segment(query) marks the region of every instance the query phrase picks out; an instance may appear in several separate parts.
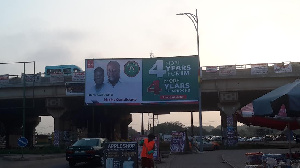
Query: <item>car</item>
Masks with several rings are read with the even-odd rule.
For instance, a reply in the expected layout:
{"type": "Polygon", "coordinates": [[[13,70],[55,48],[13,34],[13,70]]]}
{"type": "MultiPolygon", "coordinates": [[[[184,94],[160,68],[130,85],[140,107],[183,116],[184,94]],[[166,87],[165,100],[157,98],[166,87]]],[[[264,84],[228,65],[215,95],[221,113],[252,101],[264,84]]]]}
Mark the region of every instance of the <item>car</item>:
{"type": "Polygon", "coordinates": [[[261,137],[252,137],[251,140],[253,142],[259,142],[263,141],[263,138],[261,137]]]}
{"type": "MultiPolygon", "coordinates": [[[[206,151],[210,151],[219,149],[220,145],[216,142],[213,142],[202,139],[203,145],[203,150],[206,151]]],[[[195,145],[198,149],[199,151],[200,147],[200,137],[197,137],[195,140],[195,145]]]]}
{"type": "Polygon", "coordinates": [[[263,138],[261,137],[252,137],[246,140],[248,142],[262,142],[263,140],[263,138]]]}
{"type": "Polygon", "coordinates": [[[109,141],[105,138],[82,138],[74,143],[73,145],[68,147],[66,150],[66,159],[69,163],[69,166],[72,167],[76,165],[76,163],[84,162],[91,163],[99,165],[102,165],[104,146],[104,144],[109,141]]]}

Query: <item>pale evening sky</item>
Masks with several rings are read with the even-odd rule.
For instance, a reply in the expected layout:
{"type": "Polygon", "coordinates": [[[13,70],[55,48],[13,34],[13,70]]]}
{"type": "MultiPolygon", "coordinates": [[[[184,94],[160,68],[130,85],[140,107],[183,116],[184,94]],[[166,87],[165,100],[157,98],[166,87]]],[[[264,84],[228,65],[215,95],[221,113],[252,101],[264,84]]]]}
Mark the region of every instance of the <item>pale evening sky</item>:
{"type": "MultiPolygon", "coordinates": [[[[0,0],[0,8],[1,12],[0,19],[0,62],[36,61],[36,72],[43,72],[45,65],[74,64],[84,68],[84,60],[94,58],[148,58],[152,51],[156,57],[166,57],[192,55],[197,54],[196,32],[191,21],[188,17],[175,15],[183,12],[194,13],[198,10],[200,46],[200,60],[201,66],[210,66],[259,63],[299,62],[300,48],[300,0],[181,0],[153,0],[149,1],[137,0],[128,0],[124,1],[118,0],[109,1],[105,0],[91,0],[87,1],[75,0],[25,0],[0,0]]],[[[23,70],[23,64],[1,65],[1,74],[15,74],[20,75],[23,70]]],[[[179,120],[190,117],[189,112],[177,118],[173,115],[160,119],[160,123],[170,119],[179,120]]],[[[33,65],[26,64],[26,73],[33,73],[33,65]]],[[[215,122],[210,122],[203,117],[203,124],[220,122],[218,117],[215,122]]],[[[194,124],[198,125],[198,116],[194,116],[194,124]]],[[[136,123],[132,123],[132,126],[140,124],[136,123]]],[[[140,120],[139,114],[136,119],[140,120]]]]}

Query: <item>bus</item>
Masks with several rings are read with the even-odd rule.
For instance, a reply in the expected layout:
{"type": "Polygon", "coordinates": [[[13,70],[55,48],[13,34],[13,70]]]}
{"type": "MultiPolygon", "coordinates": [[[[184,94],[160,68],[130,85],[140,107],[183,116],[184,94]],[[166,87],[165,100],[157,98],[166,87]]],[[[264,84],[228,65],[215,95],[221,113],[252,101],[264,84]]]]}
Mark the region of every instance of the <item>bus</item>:
{"type": "Polygon", "coordinates": [[[56,66],[46,66],[45,69],[45,77],[50,77],[50,74],[64,74],[62,75],[66,76],[72,75],[73,72],[83,72],[83,70],[79,67],[75,65],[58,65],[56,66]]]}

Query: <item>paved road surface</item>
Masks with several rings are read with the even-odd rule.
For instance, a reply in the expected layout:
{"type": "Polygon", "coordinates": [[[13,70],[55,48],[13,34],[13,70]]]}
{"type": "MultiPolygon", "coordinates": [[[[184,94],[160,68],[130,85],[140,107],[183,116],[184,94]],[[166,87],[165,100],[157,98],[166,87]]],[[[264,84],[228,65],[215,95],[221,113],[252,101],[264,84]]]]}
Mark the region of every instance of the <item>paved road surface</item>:
{"type": "MultiPolygon", "coordinates": [[[[243,149],[239,150],[226,150],[206,151],[202,153],[196,154],[172,154],[168,157],[162,158],[162,162],[156,164],[158,168],[199,168],[197,167],[206,168],[245,168],[246,163],[247,159],[245,153],[252,152],[274,153],[272,154],[280,153],[287,153],[290,151],[287,149],[243,149]]],[[[47,166],[52,168],[59,167],[63,168],[68,167],[68,163],[65,160],[65,154],[55,154],[53,155],[24,155],[24,159],[20,159],[22,155],[10,155],[8,156],[0,155],[0,168],[4,167],[4,163],[10,167],[16,167],[13,165],[23,165],[27,165],[32,163],[35,167],[44,163],[43,167],[47,167],[47,166]],[[45,159],[48,163],[47,162],[45,166],[45,159]],[[57,166],[54,165],[57,163],[57,166]]],[[[294,148],[291,152],[300,151],[300,148],[294,148]]]]}

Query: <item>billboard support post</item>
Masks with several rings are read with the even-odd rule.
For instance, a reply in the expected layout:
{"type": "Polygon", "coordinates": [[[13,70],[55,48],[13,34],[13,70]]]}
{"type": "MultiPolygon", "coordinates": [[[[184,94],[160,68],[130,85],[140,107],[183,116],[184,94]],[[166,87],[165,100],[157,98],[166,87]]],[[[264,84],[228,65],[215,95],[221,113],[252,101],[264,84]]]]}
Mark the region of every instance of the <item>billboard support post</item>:
{"type": "Polygon", "coordinates": [[[196,14],[188,13],[180,13],[175,15],[185,15],[193,22],[197,35],[197,48],[199,63],[198,81],[199,87],[198,91],[199,93],[199,116],[200,134],[200,152],[203,152],[203,148],[202,131],[202,115],[201,94],[201,73],[200,59],[199,50],[199,36],[198,25],[198,21],[197,8],[196,10],[196,14]]]}
{"type": "Polygon", "coordinates": [[[144,121],[143,113],[142,111],[142,120],[141,124],[142,122],[141,127],[141,135],[144,135],[144,124],[143,119],[144,121]]]}

